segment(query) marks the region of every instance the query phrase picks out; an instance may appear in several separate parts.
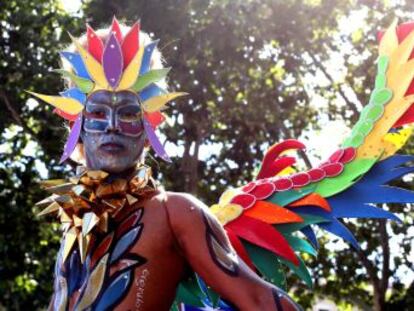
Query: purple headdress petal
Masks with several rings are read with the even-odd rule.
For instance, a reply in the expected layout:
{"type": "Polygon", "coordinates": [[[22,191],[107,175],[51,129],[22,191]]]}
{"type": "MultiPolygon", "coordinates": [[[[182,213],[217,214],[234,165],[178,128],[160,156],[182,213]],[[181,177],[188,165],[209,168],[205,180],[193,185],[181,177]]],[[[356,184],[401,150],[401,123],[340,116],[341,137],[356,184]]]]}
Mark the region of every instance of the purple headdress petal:
{"type": "Polygon", "coordinates": [[[144,127],[147,135],[148,140],[149,140],[152,147],[157,155],[165,161],[168,162],[172,162],[158,138],[155,133],[149,122],[144,118],[143,123],[144,123],[144,127]]]}
{"type": "Polygon", "coordinates": [[[122,50],[120,44],[117,39],[115,34],[112,33],[105,47],[102,58],[102,62],[105,75],[107,80],[112,88],[116,88],[119,82],[122,75],[123,69],[123,59],[122,50]]]}
{"type": "Polygon", "coordinates": [[[64,151],[59,162],[59,164],[63,163],[64,161],[68,159],[74,150],[78,141],[81,130],[82,122],[82,114],[81,112],[73,125],[71,131],[65,144],[64,151]]]}

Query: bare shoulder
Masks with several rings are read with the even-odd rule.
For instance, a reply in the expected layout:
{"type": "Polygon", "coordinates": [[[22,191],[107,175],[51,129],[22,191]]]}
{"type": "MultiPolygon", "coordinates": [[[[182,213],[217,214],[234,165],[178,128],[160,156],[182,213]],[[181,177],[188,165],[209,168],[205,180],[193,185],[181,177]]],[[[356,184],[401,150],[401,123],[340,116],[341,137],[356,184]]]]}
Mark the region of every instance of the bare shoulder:
{"type": "Polygon", "coordinates": [[[170,192],[166,192],[167,203],[167,207],[172,208],[179,210],[185,210],[189,209],[191,210],[198,209],[208,209],[208,207],[202,202],[194,196],[190,194],[181,192],[172,192],[168,191],[170,192]]]}
{"type": "Polygon", "coordinates": [[[187,193],[171,192],[166,192],[166,208],[169,215],[171,224],[177,228],[187,228],[196,222],[202,220],[202,216],[209,213],[208,208],[205,204],[198,199],[192,195],[187,193]]]}

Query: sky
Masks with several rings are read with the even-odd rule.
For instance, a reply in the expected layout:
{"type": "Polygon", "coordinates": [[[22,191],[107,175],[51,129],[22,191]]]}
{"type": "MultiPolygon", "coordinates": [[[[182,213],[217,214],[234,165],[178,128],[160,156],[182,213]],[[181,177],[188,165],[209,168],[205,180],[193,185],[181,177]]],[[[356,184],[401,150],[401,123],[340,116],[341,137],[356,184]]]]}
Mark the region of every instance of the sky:
{"type": "Polygon", "coordinates": [[[61,3],[64,9],[69,13],[74,13],[78,11],[80,9],[81,5],[81,0],[60,0],[61,3]]]}

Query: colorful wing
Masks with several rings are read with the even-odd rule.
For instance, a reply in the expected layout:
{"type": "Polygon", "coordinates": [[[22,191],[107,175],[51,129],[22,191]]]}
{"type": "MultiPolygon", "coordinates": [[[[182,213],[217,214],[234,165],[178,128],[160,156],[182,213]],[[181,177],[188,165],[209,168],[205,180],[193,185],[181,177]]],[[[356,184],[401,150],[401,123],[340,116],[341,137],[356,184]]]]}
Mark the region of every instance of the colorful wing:
{"type": "MultiPolygon", "coordinates": [[[[305,172],[296,173],[288,176],[282,175],[296,162],[293,157],[281,155],[289,149],[301,149],[305,146],[296,140],[288,140],[271,147],[265,155],[257,179],[240,188],[228,190],[222,195],[218,204],[212,206],[211,210],[223,225],[233,246],[241,258],[253,269],[270,282],[282,288],[286,288],[284,266],[289,268],[310,286],[312,286],[312,278],[301,257],[301,253],[315,255],[318,243],[312,227],[316,226],[347,241],[355,248],[359,246],[351,231],[340,220],[344,218],[381,218],[398,220],[397,216],[374,205],[380,203],[414,203],[414,193],[403,189],[389,186],[388,183],[414,171],[414,166],[404,166],[414,158],[395,154],[406,142],[412,131],[411,125],[414,121],[414,81],[414,49],[414,23],[406,24],[397,27],[395,22],[381,37],[379,49],[378,70],[370,100],[361,113],[360,119],[353,128],[350,136],[343,144],[328,160],[317,167],[305,172]]],[[[192,297],[205,305],[206,294],[202,291],[192,290],[192,297]]],[[[210,300],[210,306],[218,306],[210,300]]]]}

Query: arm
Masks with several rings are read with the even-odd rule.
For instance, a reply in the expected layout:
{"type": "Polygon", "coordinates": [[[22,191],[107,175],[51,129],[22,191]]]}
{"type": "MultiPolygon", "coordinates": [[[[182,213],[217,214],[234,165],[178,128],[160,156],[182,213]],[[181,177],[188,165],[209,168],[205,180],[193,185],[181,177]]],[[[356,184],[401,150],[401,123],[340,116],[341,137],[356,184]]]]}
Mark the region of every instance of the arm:
{"type": "Polygon", "coordinates": [[[225,232],[222,227],[204,204],[189,195],[183,194],[169,194],[167,204],[167,210],[173,232],[188,261],[194,270],[216,291],[223,297],[231,302],[241,310],[286,311],[300,309],[284,292],[258,277],[236,254],[230,244],[225,232]]]}

